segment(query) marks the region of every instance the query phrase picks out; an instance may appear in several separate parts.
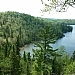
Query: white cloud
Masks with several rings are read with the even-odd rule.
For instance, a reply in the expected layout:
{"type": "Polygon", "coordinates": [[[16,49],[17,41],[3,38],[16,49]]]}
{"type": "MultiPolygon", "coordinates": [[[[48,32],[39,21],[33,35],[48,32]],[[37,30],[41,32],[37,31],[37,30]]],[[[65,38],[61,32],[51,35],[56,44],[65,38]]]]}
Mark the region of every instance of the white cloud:
{"type": "MultiPolygon", "coordinates": [[[[40,16],[44,14],[39,12],[41,12],[40,9],[44,7],[43,6],[41,2],[41,0],[0,0],[0,12],[7,11],[15,11],[23,13],[30,14],[34,16],[40,16]]],[[[73,18],[74,19],[75,18],[74,11],[75,13],[75,8],[72,8],[70,7],[67,12],[62,13],[52,12],[51,14],[45,13],[44,16],[41,17],[55,18],[70,18],[68,19],[73,18]]]]}

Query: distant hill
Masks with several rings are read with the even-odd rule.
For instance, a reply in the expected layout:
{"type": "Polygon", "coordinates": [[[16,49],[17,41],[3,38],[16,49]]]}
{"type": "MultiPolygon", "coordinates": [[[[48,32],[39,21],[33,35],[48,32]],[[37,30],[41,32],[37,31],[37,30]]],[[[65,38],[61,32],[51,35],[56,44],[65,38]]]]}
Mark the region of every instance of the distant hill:
{"type": "Polygon", "coordinates": [[[30,15],[22,13],[17,12],[13,12],[10,11],[6,12],[0,12],[0,44],[4,44],[6,41],[5,40],[7,37],[10,43],[15,43],[16,38],[19,34],[20,36],[20,46],[25,46],[23,45],[33,42],[31,41],[35,41],[38,40],[37,36],[36,36],[39,31],[40,28],[45,28],[43,27],[47,25],[51,27],[49,28],[52,29],[54,33],[55,34],[59,37],[63,36],[63,33],[68,31],[72,29],[66,25],[69,24],[75,24],[75,20],[66,20],[54,19],[50,19],[44,18],[34,17],[30,15]]]}

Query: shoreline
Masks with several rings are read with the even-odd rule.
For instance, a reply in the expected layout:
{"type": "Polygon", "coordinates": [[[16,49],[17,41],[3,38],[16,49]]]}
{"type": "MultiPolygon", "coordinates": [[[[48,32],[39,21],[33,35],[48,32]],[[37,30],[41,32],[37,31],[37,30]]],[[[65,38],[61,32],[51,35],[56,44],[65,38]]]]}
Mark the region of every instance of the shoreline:
{"type": "Polygon", "coordinates": [[[30,45],[28,44],[26,45],[25,45],[22,47],[20,47],[20,50],[23,50],[28,46],[30,45]]]}
{"type": "Polygon", "coordinates": [[[20,46],[20,50],[23,50],[32,43],[34,42],[32,42],[30,43],[25,45],[21,47],[20,46]]]}

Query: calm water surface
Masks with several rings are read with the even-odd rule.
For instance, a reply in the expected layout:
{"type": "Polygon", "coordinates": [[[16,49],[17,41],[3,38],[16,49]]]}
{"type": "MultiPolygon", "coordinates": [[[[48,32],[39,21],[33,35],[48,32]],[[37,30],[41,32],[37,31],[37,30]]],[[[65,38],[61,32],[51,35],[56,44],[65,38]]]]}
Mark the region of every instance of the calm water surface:
{"type": "MultiPolygon", "coordinates": [[[[59,46],[64,46],[65,47],[67,52],[71,55],[72,55],[72,54],[75,49],[75,25],[70,25],[73,27],[73,31],[71,32],[65,33],[65,37],[62,38],[57,40],[55,44],[51,44],[51,45],[53,48],[54,49],[61,47],[59,46]]],[[[32,52],[33,54],[32,49],[36,49],[36,47],[34,47],[34,44],[31,44],[25,48],[25,49],[19,52],[22,54],[25,52],[23,51],[30,52],[32,55],[32,52]]]]}

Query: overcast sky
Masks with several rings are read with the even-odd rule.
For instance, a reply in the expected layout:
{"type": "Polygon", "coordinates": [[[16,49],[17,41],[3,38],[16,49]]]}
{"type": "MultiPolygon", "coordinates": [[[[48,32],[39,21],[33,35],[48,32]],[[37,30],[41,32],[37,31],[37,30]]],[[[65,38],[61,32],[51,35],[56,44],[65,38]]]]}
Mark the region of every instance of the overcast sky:
{"type": "Polygon", "coordinates": [[[41,17],[39,16],[46,18],[54,18],[67,19],[75,19],[75,8],[70,7],[67,11],[68,12],[60,13],[55,12],[49,13],[51,14],[45,13],[46,14],[41,13],[40,9],[42,9],[44,7],[41,2],[41,0],[0,0],[0,12],[11,11],[16,11],[17,12],[29,14],[33,16],[36,16],[41,17]]]}

